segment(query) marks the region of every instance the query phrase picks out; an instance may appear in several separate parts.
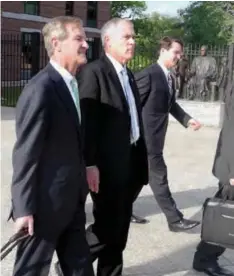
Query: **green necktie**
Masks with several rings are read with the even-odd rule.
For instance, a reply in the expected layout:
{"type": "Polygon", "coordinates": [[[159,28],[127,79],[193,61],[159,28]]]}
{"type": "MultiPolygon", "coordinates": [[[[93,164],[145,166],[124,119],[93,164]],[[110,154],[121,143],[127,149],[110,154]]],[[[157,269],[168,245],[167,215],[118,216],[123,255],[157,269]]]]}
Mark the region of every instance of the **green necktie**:
{"type": "Polygon", "coordinates": [[[78,113],[79,119],[81,122],[81,113],[80,108],[79,93],[77,80],[74,77],[71,81],[71,84],[73,97],[77,111],[78,113]]]}

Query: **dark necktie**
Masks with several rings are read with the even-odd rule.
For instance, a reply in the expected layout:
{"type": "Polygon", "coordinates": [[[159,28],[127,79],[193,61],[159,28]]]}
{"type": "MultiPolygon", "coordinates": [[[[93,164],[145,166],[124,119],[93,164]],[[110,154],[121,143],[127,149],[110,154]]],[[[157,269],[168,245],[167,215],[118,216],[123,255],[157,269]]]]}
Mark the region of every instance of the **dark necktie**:
{"type": "Polygon", "coordinates": [[[171,95],[173,94],[172,83],[172,78],[170,73],[168,73],[168,81],[169,91],[171,95]]]}

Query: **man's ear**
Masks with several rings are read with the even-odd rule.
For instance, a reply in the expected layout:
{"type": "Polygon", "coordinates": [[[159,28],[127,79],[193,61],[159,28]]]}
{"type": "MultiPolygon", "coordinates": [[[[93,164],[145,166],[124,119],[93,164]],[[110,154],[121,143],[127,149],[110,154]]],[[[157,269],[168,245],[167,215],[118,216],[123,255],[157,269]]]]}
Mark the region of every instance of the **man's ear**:
{"type": "Polygon", "coordinates": [[[52,40],[52,44],[54,49],[56,49],[56,51],[61,52],[61,42],[55,37],[53,37],[52,40]]]}

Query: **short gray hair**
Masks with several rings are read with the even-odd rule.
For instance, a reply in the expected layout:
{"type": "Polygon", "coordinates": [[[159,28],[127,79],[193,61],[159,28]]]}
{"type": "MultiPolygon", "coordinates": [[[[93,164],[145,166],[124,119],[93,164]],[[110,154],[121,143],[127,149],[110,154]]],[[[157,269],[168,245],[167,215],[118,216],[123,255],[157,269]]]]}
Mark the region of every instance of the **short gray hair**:
{"type": "Polygon", "coordinates": [[[58,40],[62,41],[66,39],[68,35],[66,27],[69,24],[73,24],[78,26],[79,27],[83,27],[82,21],[81,19],[77,17],[67,16],[61,16],[53,18],[43,27],[42,32],[44,39],[45,47],[50,58],[53,54],[54,50],[51,42],[52,36],[57,36],[58,40]]]}
{"type": "Polygon", "coordinates": [[[128,22],[128,23],[133,25],[132,21],[130,19],[124,18],[112,18],[112,19],[106,22],[103,26],[101,30],[101,38],[103,47],[104,47],[105,39],[105,38],[107,34],[111,34],[118,25],[123,22],[128,22]]]}

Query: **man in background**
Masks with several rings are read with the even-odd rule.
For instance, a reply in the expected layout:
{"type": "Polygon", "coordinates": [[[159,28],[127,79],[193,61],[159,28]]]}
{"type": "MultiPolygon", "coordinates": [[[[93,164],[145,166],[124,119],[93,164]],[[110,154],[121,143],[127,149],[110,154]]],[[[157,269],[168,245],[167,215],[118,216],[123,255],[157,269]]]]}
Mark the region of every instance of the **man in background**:
{"type": "Polygon", "coordinates": [[[176,101],[175,96],[175,91],[174,82],[169,69],[173,68],[181,57],[183,50],[183,43],[179,40],[168,37],[164,37],[160,42],[160,53],[158,61],[154,64],[134,75],[135,76],[141,99],[144,128],[148,153],[149,169],[149,183],[154,194],[156,200],[166,217],[170,231],[179,232],[191,229],[199,224],[199,222],[190,220],[184,218],[182,213],[178,209],[170,191],[167,175],[167,167],[164,160],[163,151],[168,124],[169,114],[170,113],[185,127],[191,127],[195,130],[198,130],[201,126],[199,122],[194,119],[183,110],[176,101]]]}
{"type": "MultiPolygon", "coordinates": [[[[213,168],[213,173],[215,177],[219,180],[219,187],[220,193],[218,193],[219,197],[222,198],[234,201],[234,82],[232,82],[227,89],[226,96],[226,112],[222,129],[220,133],[215,156],[213,168]]],[[[210,244],[205,242],[206,241],[201,241],[198,245],[194,257],[193,264],[193,268],[197,271],[202,272],[208,275],[213,276],[234,276],[234,272],[232,272],[222,267],[218,264],[218,260],[220,256],[224,253],[225,249],[224,247],[210,244]]]]}

